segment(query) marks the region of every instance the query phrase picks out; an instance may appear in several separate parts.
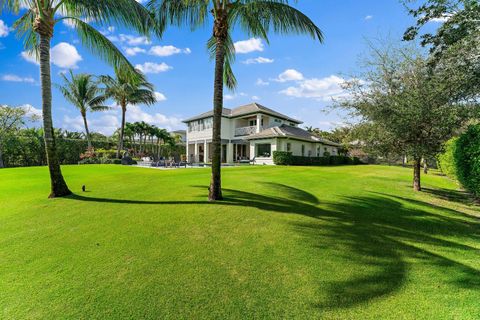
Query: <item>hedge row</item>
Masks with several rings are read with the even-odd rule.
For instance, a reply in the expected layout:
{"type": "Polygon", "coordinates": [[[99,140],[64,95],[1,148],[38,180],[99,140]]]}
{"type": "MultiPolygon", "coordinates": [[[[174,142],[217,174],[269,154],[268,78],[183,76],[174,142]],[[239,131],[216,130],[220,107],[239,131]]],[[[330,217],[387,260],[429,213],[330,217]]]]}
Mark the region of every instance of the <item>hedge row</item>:
{"type": "Polygon", "coordinates": [[[466,132],[459,137],[455,144],[456,144],[454,151],[454,158],[457,177],[462,186],[473,194],[478,197],[480,196],[480,125],[475,125],[468,128],[466,132]]]}
{"type": "Polygon", "coordinates": [[[298,156],[294,156],[291,152],[277,151],[273,151],[273,160],[276,165],[282,165],[305,166],[317,166],[340,165],[358,165],[363,163],[356,157],[338,156],[310,157],[298,156]]]}

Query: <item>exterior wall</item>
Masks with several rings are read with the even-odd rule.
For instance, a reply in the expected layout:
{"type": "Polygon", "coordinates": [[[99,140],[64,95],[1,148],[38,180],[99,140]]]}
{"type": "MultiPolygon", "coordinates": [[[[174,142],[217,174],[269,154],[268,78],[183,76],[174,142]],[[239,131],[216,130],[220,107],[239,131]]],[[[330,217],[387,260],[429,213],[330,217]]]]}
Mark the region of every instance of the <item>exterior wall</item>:
{"type": "Polygon", "coordinates": [[[255,164],[260,165],[274,165],[273,160],[273,152],[278,150],[277,149],[277,143],[279,139],[261,139],[263,140],[258,140],[250,141],[250,157],[255,157],[255,164]],[[270,157],[257,157],[257,149],[256,145],[259,144],[271,144],[271,153],[270,157]]]}
{"type": "Polygon", "coordinates": [[[305,147],[305,152],[303,156],[310,156],[312,157],[323,156],[326,148],[326,151],[330,153],[330,155],[338,155],[338,147],[330,146],[319,143],[313,143],[309,142],[290,139],[279,139],[277,151],[287,151],[287,145],[289,142],[291,147],[290,152],[295,156],[302,156],[302,145],[306,146],[305,147]],[[318,155],[318,148],[320,148],[320,155],[318,155]]]}

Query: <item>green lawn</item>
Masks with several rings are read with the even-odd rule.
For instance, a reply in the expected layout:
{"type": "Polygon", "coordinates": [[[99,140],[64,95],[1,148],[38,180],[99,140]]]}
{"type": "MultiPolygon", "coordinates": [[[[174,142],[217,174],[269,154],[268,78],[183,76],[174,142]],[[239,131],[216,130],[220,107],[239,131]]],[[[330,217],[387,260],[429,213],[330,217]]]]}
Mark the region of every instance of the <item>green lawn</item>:
{"type": "Polygon", "coordinates": [[[75,195],[69,198],[48,200],[47,168],[0,169],[0,319],[7,319],[252,319],[316,319],[480,319],[480,210],[449,180],[433,173],[424,178],[425,193],[415,194],[411,190],[411,170],[402,168],[374,166],[305,168],[259,167],[226,168],[223,172],[224,203],[212,204],[206,202],[209,169],[173,170],[104,166],[64,166],[65,176],[75,195]],[[88,192],[81,193],[81,184],[86,184],[88,192]]]}

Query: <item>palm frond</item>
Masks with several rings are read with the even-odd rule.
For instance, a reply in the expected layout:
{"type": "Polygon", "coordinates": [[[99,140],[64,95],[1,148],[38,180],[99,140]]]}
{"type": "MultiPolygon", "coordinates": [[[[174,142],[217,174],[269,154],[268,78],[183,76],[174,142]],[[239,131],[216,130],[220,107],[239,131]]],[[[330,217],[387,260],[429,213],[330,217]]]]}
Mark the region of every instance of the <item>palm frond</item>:
{"type": "Polygon", "coordinates": [[[178,26],[186,25],[194,29],[203,26],[207,21],[210,9],[211,0],[150,0],[147,6],[153,14],[157,23],[164,28],[170,24],[178,26]]]}
{"type": "Polygon", "coordinates": [[[289,34],[293,33],[300,34],[306,34],[323,43],[324,37],[322,31],[317,27],[313,21],[300,11],[288,4],[288,1],[282,0],[256,0],[254,1],[247,1],[242,4],[237,4],[232,11],[231,21],[239,24],[244,31],[250,35],[263,38],[268,42],[267,35],[272,28],[275,33],[284,34],[289,34]]]}

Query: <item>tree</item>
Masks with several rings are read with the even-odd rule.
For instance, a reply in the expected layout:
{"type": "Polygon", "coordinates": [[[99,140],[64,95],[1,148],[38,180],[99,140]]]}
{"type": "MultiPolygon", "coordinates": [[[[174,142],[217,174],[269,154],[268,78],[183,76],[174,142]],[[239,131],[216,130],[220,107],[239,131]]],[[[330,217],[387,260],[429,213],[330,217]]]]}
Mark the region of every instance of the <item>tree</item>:
{"type": "Polygon", "coordinates": [[[96,81],[94,81],[93,76],[89,74],[82,74],[74,75],[70,69],[70,78],[69,80],[65,74],[62,74],[64,84],[58,86],[58,88],[66,99],[70,102],[79,110],[83,120],[85,129],[85,135],[87,140],[88,148],[92,147],[90,134],[87,119],[87,112],[105,111],[109,109],[109,107],[104,105],[105,100],[104,95],[101,94],[101,90],[98,86],[96,81]]]}
{"type": "MultiPolygon", "coordinates": [[[[3,151],[4,144],[8,136],[13,134],[21,128],[25,123],[28,117],[26,108],[17,107],[17,108],[4,105],[0,105],[0,168],[4,168],[4,163],[2,149],[3,151]]],[[[33,121],[34,119],[30,117],[33,121]]]]}
{"type": "Polygon", "coordinates": [[[126,117],[127,107],[130,105],[137,105],[139,104],[152,105],[156,103],[156,97],[153,85],[147,81],[144,75],[137,70],[133,75],[129,72],[125,72],[125,70],[116,68],[115,72],[117,77],[103,76],[100,77],[101,82],[106,86],[105,91],[105,97],[111,98],[120,106],[122,113],[122,119],[117,151],[117,158],[121,158],[121,150],[123,150],[126,117]]]}
{"type": "Polygon", "coordinates": [[[305,15],[288,4],[289,0],[206,0],[202,1],[196,0],[151,0],[148,5],[159,22],[163,26],[167,24],[181,25],[188,24],[194,29],[206,25],[210,14],[213,18],[213,35],[207,44],[212,56],[215,60],[213,106],[212,168],[211,181],[209,191],[209,201],[222,200],[221,181],[221,118],[223,107],[223,90],[225,85],[230,89],[234,89],[236,85],[236,80],[233,74],[231,67],[235,57],[235,50],[231,36],[233,30],[237,26],[250,35],[264,39],[268,42],[268,34],[271,29],[278,33],[298,33],[307,34],[321,42],[323,38],[321,30],[305,15]]]}
{"type": "MultiPolygon", "coordinates": [[[[422,35],[422,45],[431,47],[431,51],[436,58],[440,58],[450,47],[466,42],[474,40],[478,43],[478,38],[480,34],[480,3],[476,0],[428,0],[417,8],[409,10],[410,14],[417,19],[416,25],[407,29],[404,36],[404,40],[412,40],[418,37],[420,31],[428,22],[435,21],[443,22],[434,34],[428,33],[422,35]]],[[[408,7],[409,3],[417,2],[417,0],[403,0],[408,7]]],[[[478,51],[478,47],[473,47],[473,49],[478,51]]]]}
{"type": "Polygon", "coordinates": [[[86,21],[93,21],[101,25],[120,24],[133,28],[141,34],[148,35],[154,30],[156,34],[161,35],[161,30],[151,18],[150,13],[140,4],[134,0],[64,0],[60,1],[44,0],[0,0],[0,14],[5,10],[11,11],[16,14],[22,9],[22,16],[18,19],[14,25],[20,35],[25,37],[25,46],[39,59],[42,97],[42,106],[45,146],[50,176],[51,186],[50,198],[65,196],[71,193],[63,177],[58,159],[53,129],[52,112],[52,98],[50,60],[50,48],[55,26],[59,21],[68,20],[76,30],[82,43],[99,56],[114,66],[133,71],[133,67],[124,56],[109,40],[86,21]]]}
{"type": "MultiPolygon", "coordinates": [[[[441,21],[442,23],[434,33],[421,34],[422,45],[430,48],[429,64],[434,73],[438,71],[456,77],[456,81],[451,83],[458,87],[457,101],[469,101],[473,98],[477,97],[480,92],[480,2],[476,0],[428,0],[422,5],[415,9],[410,9],[410,13],[417,19],[416,25],[408,28],[404,35],[404,40],[412,40],[418,37],[422,28],[430,21],[441,21]]],[[[405,0],[407,5],[415,0],[405,0]]]]}
{"type": "Polygon", "coordinates": [[[441,73],[432,73],[426,58],[410,47],[397,47],[389,46],[385,48],[378,48],[372,47],[372,56],[365,63],[365,72],[344,85],[349,97],[338,102],[337,106],[345,108],[350,111],[353,116],[358,116],[363,124],[367,126],[369,134],[374,134],[379,146],[387,152],[397,152],[399,156],[405,154],[414,158],[414,173],[413,186],[415,191],[421,191],[421,158],[433,158],[441,151],[444,143],[451,138],[472,114],[474,108],[470,104],[456,103],[457,88],[451,81],[457,80],[441,73]]]}

